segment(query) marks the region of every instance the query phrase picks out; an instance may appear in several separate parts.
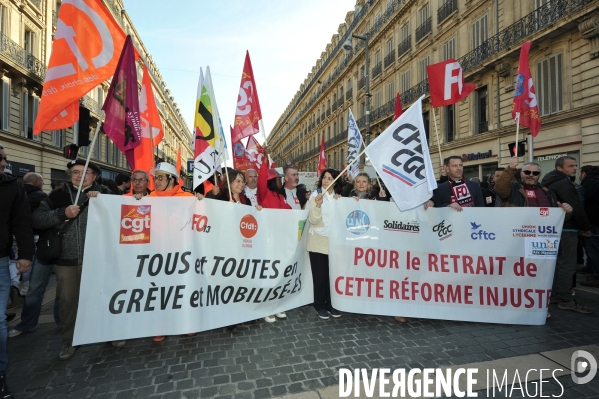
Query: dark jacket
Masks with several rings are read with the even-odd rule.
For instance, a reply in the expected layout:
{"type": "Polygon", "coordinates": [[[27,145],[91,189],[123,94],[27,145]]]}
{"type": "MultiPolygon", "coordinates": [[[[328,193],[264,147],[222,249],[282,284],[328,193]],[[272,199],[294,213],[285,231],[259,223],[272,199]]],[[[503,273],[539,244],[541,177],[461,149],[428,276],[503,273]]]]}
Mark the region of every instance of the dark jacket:
{"type": "Polygon", "coordinates": [[[583,208],[581,204],[574,184],[566,174],[557,170],[553,170],[545,175],[542,181],[542,185],[554,192],[559,202],[568,204],[573,207],[572,217],[564,221],[563,229],[576,229],[586,231],[590,230],[590,224],[583,208]]]}
{"type": "MultiPolygon", "coordinates": [[[[29,184],[24,184],[25,191],[26,191],[31,211],[32,215],[38,207],[42,201],[46,199],[48,195],[41,190],[41,189],[36,186],[29,184]]],[[[40,234],[41,231],[37,229],[34,229],[34,234],[40,234]]]]}
{"type": "MultiPolygon", "coordinates": [[[[440,184],[437,189],[434,190],[433,195],[431,199],[434,203],[434,207],[445,207],[451,204],[452,191],[450,182],[449,180],[440,184]]],[[[484,207],[485,205],[481,189],[479,184],[473,181],[465,180],[467,186],[474,203],[474,207],[484,207]]]]}
{"type": "MultiPolygon", "coordinates": [[[[508,166],[499,177],[494,187],[495,192],[501,199],[501,207],[528,207],[528,199],[522,183],[519,181],[513,181],[513,178],[517,170],[513,169],[508,166]]],[[[550,202],[552,207],[558,207],[556,194],[539,183],[540,188],[545,192],[550,202]]]]}
{"type": "Polygon", "coordinates": [[[13,235],[17,242],[19,259],[29,260],[33,260],[34,250],[34,243],[31,212],[25,189],[21,183],[14,177],[4,173],[0,173],[0,258],[8,256],[13,244],[13,235]]]}
{"type": "MultiPolygon", "coordinates": [[[[297,188],[296,193],[296,195],[299,201],[301,208],[303,209],[307,201],[308,201],[306,197],[307,190],[302,188],[297,188]]],[[[284,198],[288,198],[286,196],[285,188],[283,185],[279,191],[279,193],[283,195],[284,198]]]]}
{"type": "Polygon", "coordinates": [[[584,209],[590,223],[594,226],[599,226],[599,174],[587,174],[581,183],[583,190],[584,197],[585,201],[584,209]]]}
{"type": "Polygon", "coordinates": [[[361,194],[354,189],[354,184],[348,182],[343,188],[341,196],[346,197],[360,197],[360,199],[364,199],[382,201],[390,201],[390,195],[385,188],[386,197],[382,197],[379,195],[380,189],[377,189],[378,187],[372,189],[371,191],[364,194],[361,194]]]}
{"type": "MultiPolygon", "coordinates": [[[[49,195],[47,199],[41,202],[39,208],[33,213],[33,226],[37,229],[45,229],[62,226],[64,222],[68,219],[65,212],[67,207],[74,204],[77,193],[77,188],[68,181],[62,188],[52,191],[49,195]]],[[[88,207],[85,207],[80,213],[76,220],[66,233],[62,242],[62,250],[60,259],[54,263],[63,266],[74,266],[83,264],[83,257],[86,234],[88,215],[88,207]]],[[[94,181],[93,185],[82,192],[78,200],[79,207],[88,201],[86,194],[91,191],[98,191],[104,194],[111,194],[110,190],[94,181]]]]}
{"type": "MultiPolygon", "coordinates": [[[[209,194],[205,197],[208,198],[215,199],[217,200],[230,202],[230,198],[228,194],[222,191],[217,195],[213,195],[210,191],[209,194]]],[[[241,193],[239,198],[243,197],[245,200],[245,205],[249,205],[250,206],[252,205],[250,200],[245,194],[241,193]]]]}

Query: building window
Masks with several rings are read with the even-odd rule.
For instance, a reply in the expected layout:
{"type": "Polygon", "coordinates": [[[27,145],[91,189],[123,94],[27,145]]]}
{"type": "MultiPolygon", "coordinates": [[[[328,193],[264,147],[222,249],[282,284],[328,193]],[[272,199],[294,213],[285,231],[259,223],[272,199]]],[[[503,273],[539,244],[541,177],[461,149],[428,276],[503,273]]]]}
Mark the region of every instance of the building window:
{"type": "Polygon", "coordinates": [[[445,127],[445,142],[452,142],[455,138],[455,106],[453,104],[445,107],[445,122],[446,120],[445,127]]]}
{"type": "Polygon", "coordinates": [[[35,48],[36,48],[35,37],[35,33],[31,31],[26,29],[24,33],[24,43],[23,47],[29,54],[36,55],[35,48]]]}
{"type": "Polygon", "coordinates": [[[391,38],[387,41],[386,50],[387,48],[386,53],[388,55],[392,54],[394,50],[393,42],[393,38],[391,38]]]}
{"type": "Polygon", "coordinates": [[[390,101],[394,99],[395,98],[395,94],[394,81],[392,81],[387,84],[387,101],[390,101]]]}
{"type": "Polygon", "coordinates": [[[340,119],[340,130],[344,128],[344,120],[343,115],[340,119]]]}
{"type": "Polygon", "coordinates": [[[447,41],[443,46],[443,59],[445,60],[452,59],[456,59],[455,50],[455,37],[447,41]]]}
{"type": "Polygon", "coordinates": [[[421,25],[428,21],[430,15],[429,10],[429,6],[427,3],[427,5],[419,10],[419,25],[421,25]]]}
{"type": "Polygon", "coordinates": [[[7,8],[3,5],[0,5],[0,32],[3,34],[7,35],[9,34],[8,17],[8,12],[7,8]]]}
{"type": "Polygon", "coordinates": [[[63,148],[64,134],[64,129],[59,129],[61,130],[53,130],[52,133],[52,139],[53,145],[59,148],[63,148]]]}
{"type": "Polygon", "coordinates": [[[430,144],[429,132],[430,120],[430,115],[429,111],[427,111],[423,113],[423,123],[425,131],[425,136],[428,143],[430,144]]]}
{"type": "Polygon", "coordinates": [[[473,24],[473,32],[472,51],[478,47],[484,43],[488,38],[488,33],[487,14],[477,20],[473,24]]]}
{"type": "Polygon", "coordinates": [[[345,160],[344,155],[344,151],[342,148],[340,151],[340,162],[342,167],[344,167],[345,160]]]}
{"type": "Polygon", "coordinates": [[[476,108],[475,113],[476,120],[475,121],[475,131],[477,134],[484,133],[488,131],[488,121],[487,92],[487,88],[486,86],[476,90],[476,102],[475,104],[476,108]]]}
{"type": "Polygon", "coordinates": [[[424,56],[419,62],[419,83],[427,78],[427,72],[426,68],[429,64],[430,57],[428,56],[424,56]]]}
{"type": "Polygon", "coordinates": [[[374,109],[377,109],[381,107],[382,103],[382,91],[380,90],[376,92],[375,91],[374,100],[374,109]]]}
{"type": "Polygon", "coordinates": [[[105,161],[106,163],[110,163],[111,155],[111,150],[110,152],[111,146],[111,142],[108,137],[102,137],[106,140],[104,141],[105,147],[105,161]]]}
{"type": "MultiPolygon", "coordinates": [[[[102,140],[102,136],[100,135],[96,140],[96,141],[94,149],[94,156],[93,154],[94,159],[98,160],[99,161],[100,160],[101,152],[102,140]]],[[[99,133],[100,132],[96,133],[99,134],[99,133]]]]}
{"type": "Polygon", "coordinates": [[[539,106],[539,111],[541,116],[553,114],[563,110],[563,105],[562,76],[563,71],[562,64],[562,53],[548,57],[542,60],[537,63],[537,81],[539,86],[537,91],[537,95],[539,106]]]}
{"type": "Polygon", "coordinates": [[[0,121],[1,129],[7,132],[9,128],[10,108],[10,93],[9,95],[10,87],[10,81],[2,77],[1,82],[2,83],[0,89],[1,89],[0,104],[1,112],[0,121]]]}
{"type": "Polygon", "coordinates": [[[408,70],[401,74],[401,87],[402,93],[404,93],[408,91],[411,87],[411,70],[408,70]]]}
{"type": "Polygon", "coordinates": [[[402,42],[408,39],[410,35],[410,31],[409,22],[406,23],[406,24],[402,26],[401,31],[401,38],[402,42]]]}

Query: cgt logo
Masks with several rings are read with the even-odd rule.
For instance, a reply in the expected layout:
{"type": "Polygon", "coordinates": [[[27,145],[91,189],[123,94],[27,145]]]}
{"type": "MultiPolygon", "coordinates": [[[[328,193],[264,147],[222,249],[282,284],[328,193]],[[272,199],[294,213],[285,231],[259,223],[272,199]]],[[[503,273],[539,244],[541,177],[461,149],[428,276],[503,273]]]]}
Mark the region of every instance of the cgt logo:
{"type": "Polygon", "coordinates": [[[151,205],[145,205],[141,206],[133,205],[121,205],[120,239],[119,240],[120,244],[133,244],[150,243],[150,237],[151,205]]]}
{"type": "Polygon", "coordinates": [[[543,207],[541,207],[540,210],[540,216],[543,217],[548,217],[549,215],[549,208],[543,207]]]}
{"type": "Polygon", "coordinates": [[[254,216],[248,214],[243,217],[240,222],[240,231],[243,237],[247,239],[254,237],[257,233],[258,229],[258,225],[257,221],[254,216]]]}
{"type": "Polygon", "coordinates": [[[476,222],[470,222],[472,231],[471,234],[471,239],[474,240],[494,240],[496,239],[496,235],[492,232],[488,232],[484,230],[480,229],[481,225],[482,224],[476,224],[476,222]]]}
{"type": "Polygon", "coordinates": [[[209,233],[212,226],[208,225],[208,220],[207,216],[197,214],[193,214],[192,220],[191,229],[194,230],[198,232],[202,232],[209,233]]]}

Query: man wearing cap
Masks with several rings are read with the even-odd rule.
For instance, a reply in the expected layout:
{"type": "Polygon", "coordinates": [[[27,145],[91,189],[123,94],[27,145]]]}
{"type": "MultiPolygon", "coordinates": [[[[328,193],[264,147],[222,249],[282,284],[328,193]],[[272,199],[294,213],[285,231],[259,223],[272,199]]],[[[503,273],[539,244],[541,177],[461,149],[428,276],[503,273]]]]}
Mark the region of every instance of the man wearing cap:
{"type": "MultiPolygon", "coordinates": [[[[59,360],[70,360],[75,354],[76,349],[72,345],[78,305],[88,216],[88,199],[101,194],[111,194],[110,190],[96,182],[97,177],[101,174],[99,167],[90,162],[86,170],[84,160],[74,160],[67,164],[70,180],[61,188],[55,190],[49,194],[47,199],[41,202],[39,208],[33,213],[33,227],[39,229],[60,228],[66,220],[77,218],[72,225],[63,236],[61,256],[55,263],[55,272],[58,281],[57,288],[57,295],[59,299],[59,313],[62,326],[61,336],[63,345],[59,355],[59,360]],[[79,186],[83,179],[81,194],[75,204],[79,186]]],[[[123,347],[127,341],[114,341],[112,346],[123,347]]]]}

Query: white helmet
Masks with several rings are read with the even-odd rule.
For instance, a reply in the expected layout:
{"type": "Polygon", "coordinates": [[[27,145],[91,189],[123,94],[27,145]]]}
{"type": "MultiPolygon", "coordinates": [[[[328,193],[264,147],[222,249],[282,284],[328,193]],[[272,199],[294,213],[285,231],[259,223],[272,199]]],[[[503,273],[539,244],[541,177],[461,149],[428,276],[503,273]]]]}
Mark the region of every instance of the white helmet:
{"type": "Polygon", "coordinates": [[[179,174],[176,169],[176,167],[169,163],[165,162],[162,162],[157,164],[155,168],[150,170],[150,172],[154,177],[156,174],[156,172],[162,172],[170,175],[178,179],[179,178],[179,174]]]}

